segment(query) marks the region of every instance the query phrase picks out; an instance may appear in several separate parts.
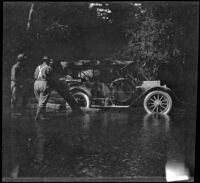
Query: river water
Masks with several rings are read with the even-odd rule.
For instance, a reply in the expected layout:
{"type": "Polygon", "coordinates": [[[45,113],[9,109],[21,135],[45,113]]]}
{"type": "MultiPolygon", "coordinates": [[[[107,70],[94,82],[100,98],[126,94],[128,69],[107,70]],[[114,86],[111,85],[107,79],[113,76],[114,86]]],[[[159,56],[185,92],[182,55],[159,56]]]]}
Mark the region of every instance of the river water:
{"type": "Polygon", "coordinates": [[[12,116],[9,111],[3,111],[3,167],[3,178],[32,177],[94,177],[98,178],[107,177],[120,177],[124,178],[139,177],[165,177],[171,173],[169,169],[178,168],[183,170],[184,174],[190,177],[194,177],[195,151],[195,143],[196,121],[194,112],[178,109],[168,116],[147,115],[142,108],[128,109],[116,109],[96,111],[97,110],[86,111],[83,116],[78,115],[71,112],[65,112],[47,111],[50,119],[37,122],[34,121],[35,110],[23,109],[23,116],[12,116]]]}

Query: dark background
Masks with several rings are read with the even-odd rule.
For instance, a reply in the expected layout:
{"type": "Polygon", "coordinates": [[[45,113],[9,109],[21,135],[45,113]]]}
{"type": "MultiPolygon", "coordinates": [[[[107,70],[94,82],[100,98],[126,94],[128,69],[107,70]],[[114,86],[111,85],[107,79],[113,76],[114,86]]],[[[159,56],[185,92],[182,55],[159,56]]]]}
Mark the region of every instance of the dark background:
{"type": "Polygon", "coordinates": [[[143,2],[135,4],[130,2],[124,3],[120,2],[116,3],[111,2],[91,4],[86,2],[82,3],[56,2],[3,2],[3,64],[3,86],[4,90],[9,89],[10,73],[11,66],[16,62],[16,57],[20,52],[24,52],[28,57],[27,78],[32,78],[35,67],[41,63],[41,56],[47,55],[58,61],[64,61],[73,62],[79,60],[98,60],[102,61],[106,59],[126,61],[131,60],[135,62],[135,66],[139,68],[143,65],[146,72],[150,75],[152,80],[157,79],[161,80],[174,90],[182,100],[196,104],[197,91],[197,87],[199,32],[199,2],[143,2]],[[30,18],[30,27],[27,29],[28,17],[33,3],[33,11],[30,18]]]}

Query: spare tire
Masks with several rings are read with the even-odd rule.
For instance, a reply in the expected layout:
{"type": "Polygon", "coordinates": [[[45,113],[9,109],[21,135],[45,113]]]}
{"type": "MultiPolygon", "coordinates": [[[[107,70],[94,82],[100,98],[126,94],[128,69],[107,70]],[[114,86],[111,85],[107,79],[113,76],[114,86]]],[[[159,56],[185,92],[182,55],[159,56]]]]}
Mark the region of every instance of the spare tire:
{"type": "Polygon", "coordinates": [[[117,105],[126,105],[130,104],[131,101],[134,93],[134,88],[133,84],[129,81],[123,78],[118,78],[120,79],[117,79],[111,83],[110,87],[111,91],[111,94],[112,102],[117,105]]]}

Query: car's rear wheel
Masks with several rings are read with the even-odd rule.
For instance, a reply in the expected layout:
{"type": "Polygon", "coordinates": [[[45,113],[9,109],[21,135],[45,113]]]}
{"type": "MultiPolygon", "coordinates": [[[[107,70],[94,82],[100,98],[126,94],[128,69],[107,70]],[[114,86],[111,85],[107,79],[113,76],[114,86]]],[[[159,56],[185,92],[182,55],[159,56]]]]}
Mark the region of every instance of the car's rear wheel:
{"type": "Polygon", "coordinates": [[[172,105],[172,101],[171,97],[168,93],[161,91],[152,91],[145,97],[143,105],[144,105],[144,108],[147,113],[152,114],[154,113],[167,114],[171,111],[172,105]]]}
{"type": "Polygon", "coordinates": [[[80,107],[84,107],[89,108],[90,106],[90,100],[87,94],[83,93],[85,92],[77,91],[79,92],[74,92],[72,95],[80,107]]]}

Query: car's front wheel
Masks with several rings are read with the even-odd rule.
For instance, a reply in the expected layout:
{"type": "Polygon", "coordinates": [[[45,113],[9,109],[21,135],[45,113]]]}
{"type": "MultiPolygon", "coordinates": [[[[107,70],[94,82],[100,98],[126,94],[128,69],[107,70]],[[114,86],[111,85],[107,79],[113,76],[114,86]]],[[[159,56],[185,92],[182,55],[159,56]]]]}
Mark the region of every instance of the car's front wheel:
{"type": "Polygon", "coordinates": [[[84,107],[89,108],[90,106],[90,100],[87,94],[83,93],[85,92],[77,91],[79,92],[74,92],[72,95],[80,107],[84,107]]]}
{"type": "Polygon", "coordinates": [[[148,94],[147,95],[144,100],[144,103],[143,103],[145,111],[150,114],[154,113],[167,114],[171,111],[172,105],[172,101],[171,97],[168,93],[161,91],[153,91],[148,94]]]}

